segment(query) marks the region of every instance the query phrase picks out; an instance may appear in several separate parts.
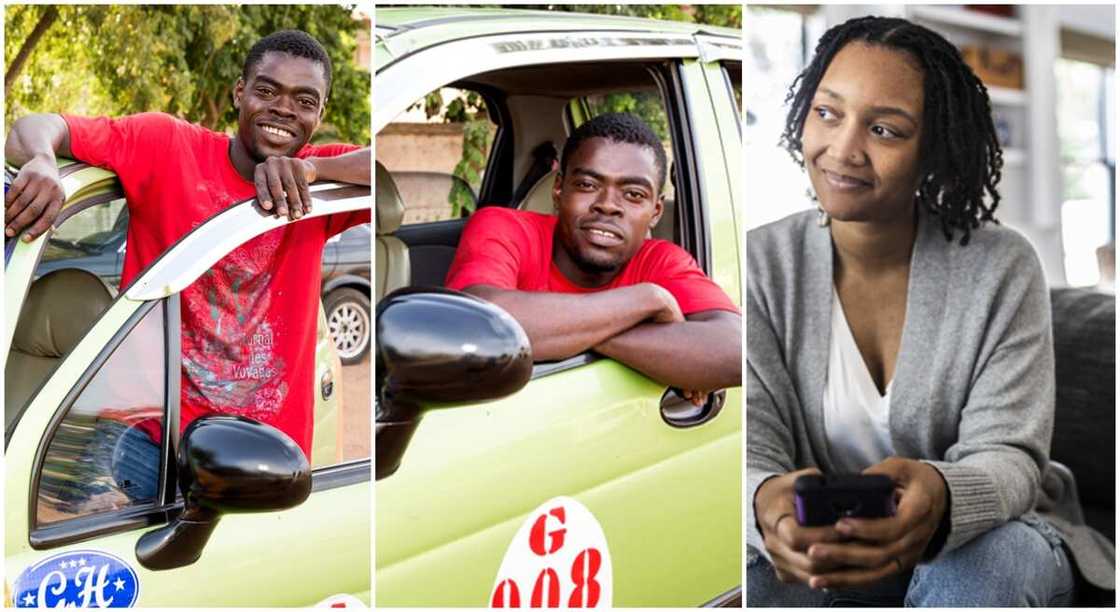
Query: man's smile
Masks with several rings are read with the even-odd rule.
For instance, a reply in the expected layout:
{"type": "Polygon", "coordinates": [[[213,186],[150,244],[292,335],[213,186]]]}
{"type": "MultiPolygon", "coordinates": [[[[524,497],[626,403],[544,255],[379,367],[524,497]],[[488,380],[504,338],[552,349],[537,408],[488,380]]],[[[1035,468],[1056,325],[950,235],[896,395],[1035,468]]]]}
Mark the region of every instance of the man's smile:
{"type": "Polygon", "coordinates": [[[603,224],[587,224],[582,227],[588,241],[597,246],[606,247],[611,247],[624,243],[623,235],[618,231],[610,227],[603,224]]]}
{"type": "Polygon", "coordinates": [[[296,134],[292,131],[272,124],[263,123],[258,125],[263,133],[270,137],[265,139],[282,144],[285,144],[296,138],[296,134]]]}

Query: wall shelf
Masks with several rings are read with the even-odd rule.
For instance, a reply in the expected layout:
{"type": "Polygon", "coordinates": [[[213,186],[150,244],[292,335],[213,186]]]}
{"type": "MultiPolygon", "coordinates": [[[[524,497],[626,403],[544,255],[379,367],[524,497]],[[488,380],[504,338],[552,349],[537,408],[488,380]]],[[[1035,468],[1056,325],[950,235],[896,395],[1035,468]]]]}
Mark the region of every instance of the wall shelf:
{"type": "Polygon", "coordinates": [[[1018,19],[1002,17],[965,9],[946,6],[911,6],[909,9],[911,16],[924,20],[935,22],[945,25],[971,29],[1011,37],[1020,37],[1023,33],[1023,25],[1018,19]]]}

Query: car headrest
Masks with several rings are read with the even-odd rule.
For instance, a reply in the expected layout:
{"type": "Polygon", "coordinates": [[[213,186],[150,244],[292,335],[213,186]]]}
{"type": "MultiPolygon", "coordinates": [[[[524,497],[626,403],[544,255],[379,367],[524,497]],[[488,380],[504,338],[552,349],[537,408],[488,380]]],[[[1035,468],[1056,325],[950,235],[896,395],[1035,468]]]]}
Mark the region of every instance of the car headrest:
{"type": "Polygon", "coordinates": [[[403,220],[405,208],[403,200],[390,173],[381,162],[375,162],[375,203],[376,211],[375,230],[377,235],[393,234],[401,225],[403,220]]]}
{"type": "Polygon", "coordinates": [[[64,268],[49,273],[34,281],[29,289],[13,339],[13,348],[27,354],[40,357],[59,358],[69,353],[98,318],[111,304],[112,298],[108,289],[100,278],[88,271],[74,268],[64,268]]]}
{"type": "Polygon", "coordinates": [[[536,212],[544,214],[555,214],[552,192],[558,171],[554,169],[543,176],[535,183],[527,193],[525,197],[518,205],[518,210],[536,212]]]}

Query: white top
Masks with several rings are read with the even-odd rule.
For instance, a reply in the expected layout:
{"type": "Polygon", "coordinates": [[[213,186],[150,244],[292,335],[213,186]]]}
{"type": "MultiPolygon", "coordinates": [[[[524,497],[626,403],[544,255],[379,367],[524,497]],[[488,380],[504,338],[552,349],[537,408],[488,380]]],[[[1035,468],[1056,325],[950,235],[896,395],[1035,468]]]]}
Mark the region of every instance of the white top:
{"type": "Polygon", "coordinates": [[[829,360],[823,396],[825,430],[830,458],[843,472],[858,473],[894,454],[889,429],[889,415],[891,384],[887,383],[885,395],[880,396],[873,379],[864,362],[849,326],[837,293],[833,287],[829,360]]]}

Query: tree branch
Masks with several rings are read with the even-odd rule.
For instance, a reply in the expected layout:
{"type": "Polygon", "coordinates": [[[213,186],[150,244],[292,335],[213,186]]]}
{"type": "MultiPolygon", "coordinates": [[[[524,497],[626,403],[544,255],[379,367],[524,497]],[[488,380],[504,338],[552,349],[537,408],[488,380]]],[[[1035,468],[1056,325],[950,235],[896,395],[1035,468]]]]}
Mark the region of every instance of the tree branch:
{"type": "Polygon", "coordinates": [[[15,57],[5,73],[5,97],[8,97],[10,88],[21,71],[31,53],[42,37],[58,17],[58,8],[53,5],[48,5],[41,16],[28,37],[21,46],[15,57]]]}

